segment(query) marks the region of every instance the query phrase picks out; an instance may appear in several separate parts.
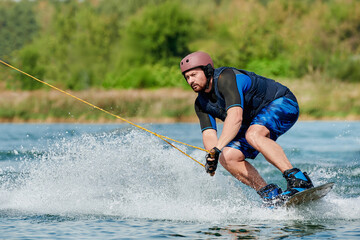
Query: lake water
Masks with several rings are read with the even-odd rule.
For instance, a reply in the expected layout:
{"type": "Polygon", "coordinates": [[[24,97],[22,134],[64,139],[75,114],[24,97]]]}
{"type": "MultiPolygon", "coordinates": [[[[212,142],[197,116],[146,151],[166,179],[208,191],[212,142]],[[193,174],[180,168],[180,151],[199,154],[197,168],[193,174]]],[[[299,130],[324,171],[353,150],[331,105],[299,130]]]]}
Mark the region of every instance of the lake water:
{"type": "MultiPolygon", "coordinates": [[[[325,198],[315,203],[297,208],[272,210],[262,208],[259,197],[254,191],[235,180],[220,166],[214,178],[207,175],[201,166],[154,136],[125,124],[90,125],[86,124],[0,124],[0,239],[210,239],[360,239],[360,122],[299,122],[285,135],[278,140],[294,166],[308,172],[315,185],[335,181],[335,187],[325,198]]],[[[198,124],[147,124],[142,126],[161,134],[194,145],[203,147],[198,124]]],[[[260,156],[255,160],[251,161],[267,181],[276,183],[285,188],[285,182],[280,173],[260,156]]],[[[175,144],[203,163],[204,152],[175,144]]]]}

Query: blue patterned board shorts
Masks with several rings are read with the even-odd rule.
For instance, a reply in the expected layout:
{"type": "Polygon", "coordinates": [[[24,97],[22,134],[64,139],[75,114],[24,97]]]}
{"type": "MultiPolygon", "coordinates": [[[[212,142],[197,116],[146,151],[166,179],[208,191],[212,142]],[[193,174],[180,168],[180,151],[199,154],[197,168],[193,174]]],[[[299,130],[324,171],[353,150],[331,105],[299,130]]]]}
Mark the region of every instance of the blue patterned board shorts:
{"type": "MultiPolygon", "coordinates": [[[[277,138],[286,132],[294,125],[298,118],[299,114],[299,108],[298,103],[286,97],[282,97],[273,101],[263,108],[258,114],[251,122],[250,126],[255,124],[265,126],[270,132],[270,138],[276,142],[277,138]]],[[[246,141],[245,136],[248,127],[242,127],[237,135],[227,146],[233,148],[240,150],[244,154],[246,159],[247,158],[253,159],[260,153],[256,150],[246,141]]]]}

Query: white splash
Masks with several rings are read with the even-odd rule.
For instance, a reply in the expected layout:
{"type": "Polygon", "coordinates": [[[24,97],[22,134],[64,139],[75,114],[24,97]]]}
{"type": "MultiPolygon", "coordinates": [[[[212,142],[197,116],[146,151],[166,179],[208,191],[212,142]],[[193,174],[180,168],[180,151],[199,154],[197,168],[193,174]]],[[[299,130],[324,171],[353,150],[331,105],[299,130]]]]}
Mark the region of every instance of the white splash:
{"type": "MultiPolygon", "coordinates": [[[[215,177],[209,177],[202,167],[187,157],[158,139],[145,133],[134,131],[97,135],[86,135],[73,139],[64,139],[48,147],[48,151],[36,160],[27,161],[23,170],[23,175],[16,183],[16,187],[2,188],[0,196],[0,210],[13,209],[38,214],[81,215],[85,214],[98,215],[108,215],[126,218],[138,218],[209,222],[231,222],[242,223],[252,220],[277,220],[319,218],[327,219],[331,218],[356,219],[360,217],[359,198],[349,199],[343,199],[333,195],[331,199],[326,199],[310,208],[285,210],[287,209],[270,210],[262,208],[256,193],[244,187],[220,167],[215,177]]],[[[199,151],[193,151],[192,156],[197,159],[204,159],[204,153],[199,151]]]]}

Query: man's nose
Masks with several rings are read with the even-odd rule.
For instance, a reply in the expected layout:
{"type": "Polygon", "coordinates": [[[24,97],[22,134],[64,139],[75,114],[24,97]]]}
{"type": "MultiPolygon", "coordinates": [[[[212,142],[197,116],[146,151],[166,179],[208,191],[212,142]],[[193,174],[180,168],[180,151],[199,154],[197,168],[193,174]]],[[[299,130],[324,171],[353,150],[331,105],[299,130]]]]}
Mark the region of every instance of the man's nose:
{"type": "Polygon", "coordinates": [[[191,85],[191,84],[194,80],[195,79],[191,76],[190,76],[187,81],[188,81],[189,84],[191,85]]]}

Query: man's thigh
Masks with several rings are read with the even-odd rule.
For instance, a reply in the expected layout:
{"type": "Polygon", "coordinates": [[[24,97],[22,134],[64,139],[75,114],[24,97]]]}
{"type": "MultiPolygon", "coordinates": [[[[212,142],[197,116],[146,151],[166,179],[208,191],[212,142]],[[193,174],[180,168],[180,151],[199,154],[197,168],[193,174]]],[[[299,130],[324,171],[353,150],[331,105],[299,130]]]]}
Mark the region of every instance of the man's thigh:
{"type": "Polygon", "coordinates": [[[250,125],[253,126],[260,125],[265,127],[269,130],[271,139],[276,140],[280,136],[286,132],[294,125],[298,118],[299,114],[299,108],[297,103],[290,99],[284,97],[275,100],[263,108],[259,113],[253,120],[250,125]]]}

